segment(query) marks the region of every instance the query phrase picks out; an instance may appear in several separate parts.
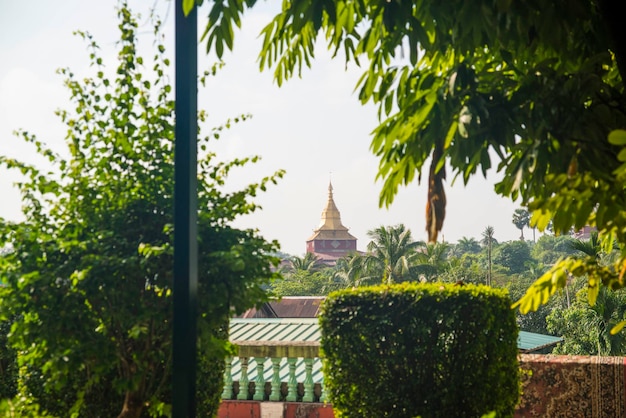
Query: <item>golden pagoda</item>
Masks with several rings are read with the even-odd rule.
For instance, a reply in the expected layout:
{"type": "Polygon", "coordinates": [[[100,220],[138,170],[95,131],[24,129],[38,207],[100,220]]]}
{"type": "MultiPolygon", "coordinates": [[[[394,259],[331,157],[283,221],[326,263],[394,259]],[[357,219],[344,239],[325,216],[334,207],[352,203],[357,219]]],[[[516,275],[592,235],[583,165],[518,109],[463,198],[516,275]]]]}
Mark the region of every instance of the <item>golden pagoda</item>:
{"type": "Polygon", "coordinates": [[[307,253],[315,253],[322,261],[333,261],[350,253],[357,251],[356,244],[357,239],[348,232],[348,228],[342,224],[339,212],[333,198],[333,190],[332,183],[329,183],[328,192],[328,199],[325,207],[322,212],[321,221],[317,229],[315,229],[313,234],[306,242],[306,249],[307,253]]]}

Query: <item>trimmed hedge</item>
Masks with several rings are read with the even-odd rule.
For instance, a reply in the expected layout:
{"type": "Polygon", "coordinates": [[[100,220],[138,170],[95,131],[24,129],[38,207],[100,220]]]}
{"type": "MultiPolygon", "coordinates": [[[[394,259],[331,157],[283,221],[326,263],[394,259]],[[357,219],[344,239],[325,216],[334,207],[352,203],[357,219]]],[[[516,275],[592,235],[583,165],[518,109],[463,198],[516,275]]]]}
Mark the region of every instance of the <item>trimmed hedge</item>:
{"type": "Polygon", "coordinates": [[[519,395],[519,372],[517,345],[518,330],[510,299],[504,290],[472,285],[400,283],[396,285],[358,288],[331,293],[322,306],[320,321],[322,335],[321,346],[325,359],[323,369],[327,394],[338,417],[350,418],[375,417],[479,417],[494,410],[498,417],[512,417],[519,395]]]}

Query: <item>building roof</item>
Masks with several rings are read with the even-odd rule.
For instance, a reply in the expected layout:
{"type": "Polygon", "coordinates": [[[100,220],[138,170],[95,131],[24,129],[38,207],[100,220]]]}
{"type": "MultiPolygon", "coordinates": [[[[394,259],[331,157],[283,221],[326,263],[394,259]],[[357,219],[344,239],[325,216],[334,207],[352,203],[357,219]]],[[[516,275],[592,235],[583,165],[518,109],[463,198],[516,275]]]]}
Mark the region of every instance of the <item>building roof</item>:
{"type": "Polygon", "coordinates": [[[277,301],[271,301],[266,303],[258,309],[253,308],[245,312],[240,318],[316,318],[319,314],[319,309],[322,302],[325,298],[322,296],[296,296],[294,297],[284,297],[277,301]]]}
{"type": "Polygon", "coordinates": [[[518,338],[518,349],[523,353],[530,353],[554,346],[558,343],[563,341],[564,338],[547,335],[523,331],[520,331],[518,338]]]}
{"type": "Polygon", "coordinates": [[[233,318],[230,322],[230,335],[229,337],[231,341],[280,341],[282,342],[319,341],[321,337],[317,318],[233,318]]]}
{"type": "MultiPolygon", "coordinates": [[[[319,341],[321,337],[317,318],[233,318],[230,322],[230,341],[279,341],[284,342],[315,341],[319,341]]],[[[520,331],[517,343],[518,349],[523,353],[531,353],[555,345],[559,342],[563,341],[563,338],[529,332],[520,331]]]]}
{"type": "Polygon", "coordinates": [[[329,183],[328,192],[328,199],[325,207],[322,212],[320,224],[311,237],[306,240],[309,241],[324,239],[337,240],[356,240],[356,238],[349,233],[347,228],[342,224],[339,210],[338,210],[333,198],[333,190],[332,183],[329,183]]]}

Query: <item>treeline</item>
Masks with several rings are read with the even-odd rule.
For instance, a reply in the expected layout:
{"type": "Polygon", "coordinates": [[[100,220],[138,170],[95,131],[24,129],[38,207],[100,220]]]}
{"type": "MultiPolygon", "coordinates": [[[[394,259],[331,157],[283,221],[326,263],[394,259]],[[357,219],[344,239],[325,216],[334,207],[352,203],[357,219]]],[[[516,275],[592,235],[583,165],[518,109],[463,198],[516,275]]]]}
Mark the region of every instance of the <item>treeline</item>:
{"type": "MultiPolygon", "coordinates": [[[[410,229],[401,224],[393,226],[381,226],[368,232],[369,242],[366,252],[351,254],[338,260],[334,266],[326,265],[309,252],[302,257],[285,255],[281,269],[283,278],[274,282],[270,288],[276,296],[328,295],[332,290],[384,283],[394,283],[407,281],[467,283],[484,284],[507,289],[513,300],[519,299],[533,282],[562,257],[591,257],[608,264],[619,252],[617,248],[611,252],[603,251],[594,232],[589,239],[580,240],[568,235],[542,235],[536,242],[524,240],[498,242],[493,227],[487,226],[479,238],[463,237],[455,243],[441,242],[432,244],[413,240],[410,229]]],[[[624,318],[626,310],[626,292],[602,290],[595,305],[589,306],[586,293],[586,278],[572,278],[564,289],[535,311],[525,315],[517,314],[518,323],[521,330],[564,337],[564,342],[555,349],[555,353],[589,355],[626,355],[626,339],[622,333],[610,335],[611,327],[624,318]]]]}

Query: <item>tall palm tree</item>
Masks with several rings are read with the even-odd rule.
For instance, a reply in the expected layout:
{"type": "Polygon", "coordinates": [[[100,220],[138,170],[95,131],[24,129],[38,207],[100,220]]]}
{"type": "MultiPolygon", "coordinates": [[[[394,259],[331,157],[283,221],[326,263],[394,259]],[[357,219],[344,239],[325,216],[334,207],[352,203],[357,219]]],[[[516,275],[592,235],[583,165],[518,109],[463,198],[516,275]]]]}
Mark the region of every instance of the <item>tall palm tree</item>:
{"type": "Polygon", "coordinates": [[[530,218],[530,213],[525,209],[521,208],[515,210],[513,215],[512,222],[521,232],[520,240],[524,242],[524,236],[523,231],[524,227],[529,226],[530,218]]]}
{"type": "Polygon", "coordinates": [[[405,228],[404,224],[400,224],[395,226],[385,227],[381,226],[366,233],[372,240],[367,247],[368,253],[364,258],[364,267],[369,273],[376,272],[382,277],[382,282],[390,284],[395,282],[404,280],[410,276],[410,268],[416,260],[417,254],[416,249],[418,242],[413,242],[410,230],[405,228]]]}
{"type": "Polygon", "coordinates": [[[488,268],[487,275],[486,284],[490,286],[492,285],[492,252],[493,244],[497,242],[494,237],[495,229],[491,226],[487,226],[482,233],[482,237],[481,244],[487,248],[488,264],[488,268]]]}

